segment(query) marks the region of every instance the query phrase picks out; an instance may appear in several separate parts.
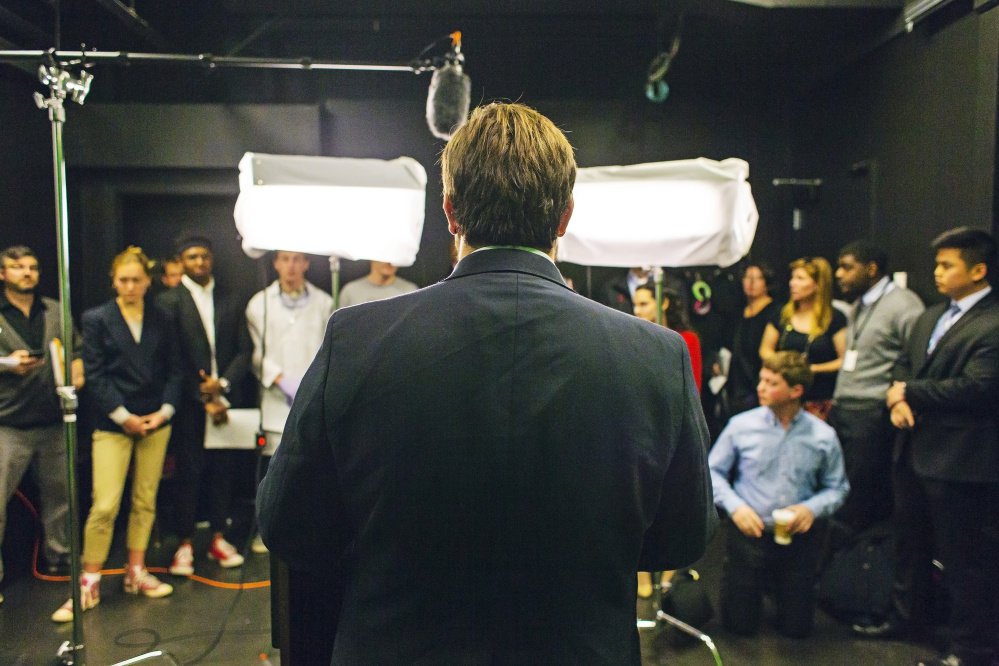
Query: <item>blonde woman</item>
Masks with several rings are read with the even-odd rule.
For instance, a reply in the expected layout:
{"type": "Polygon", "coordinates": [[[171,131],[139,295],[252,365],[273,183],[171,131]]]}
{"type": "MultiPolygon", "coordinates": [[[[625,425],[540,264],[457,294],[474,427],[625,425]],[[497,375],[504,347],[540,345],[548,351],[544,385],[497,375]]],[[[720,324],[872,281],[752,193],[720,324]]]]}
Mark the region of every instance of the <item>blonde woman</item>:
{"type": "MultiPolygon", "coordinates": [[[[92,444],[93,476],[93,500],[84,533],[81,604],[84,611],[99,604],[101,572],[108,555],[130,463],[135,460],[127,538],[128,559],[124,580],[124,592],[156,598],[171,595],[173,588],[149,573],[145,565],[145,554],[155,516],[155,505],[170,429],[169,421],[179,398],[180,382],[175,338],[171,335],[166,316],[144,298],[150,285],[150,262],[140,249],[132,246],[114,258],[111,270],[112,284],[117,297],[82,314],[84,346],[83,358],[95,412],[95,429],[92,444]]],[[[72,602],[68,601],[51,616],[54,622],[67,622],[73,619],[72,602]]]]}
{"type": "Polygon", "coordinates": [[[777,351],[797,351],[805,355],[815,379],[812,386],[805,395],[805,409],[825,420],[830,407],[837,374],[842,364],[846,342],[846,317],[832,305],[832,292],[833,272],[828,261],[820,257],[807,257],[793,261],[790,265],[791,275],[789,283],[790,299],[780,310],[777,316],[765,328],[759,351],[761,359],[765,362],[777,351]]]}

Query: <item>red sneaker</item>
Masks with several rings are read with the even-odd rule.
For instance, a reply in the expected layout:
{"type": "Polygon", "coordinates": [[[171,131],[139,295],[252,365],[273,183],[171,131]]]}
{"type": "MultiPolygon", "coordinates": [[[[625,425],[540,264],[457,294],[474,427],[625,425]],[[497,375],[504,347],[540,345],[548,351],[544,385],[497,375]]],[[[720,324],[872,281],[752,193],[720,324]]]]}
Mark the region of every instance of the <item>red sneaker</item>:
{"type": "Polygon", "coordinates": [[[238,553],[234,546],[219,535],[212,540],[208,553],[208,557],[216,561],[224,568],[238,567],[244,563],[244,557],[238,553]]]}

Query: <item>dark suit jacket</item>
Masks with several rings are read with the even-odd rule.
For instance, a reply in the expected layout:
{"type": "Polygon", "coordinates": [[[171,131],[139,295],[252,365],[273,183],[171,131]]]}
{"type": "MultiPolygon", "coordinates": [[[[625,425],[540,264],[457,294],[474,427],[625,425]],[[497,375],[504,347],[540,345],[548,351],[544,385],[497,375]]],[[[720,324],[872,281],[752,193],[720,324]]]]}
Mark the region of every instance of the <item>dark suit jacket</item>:
{"type": "MultiPolygon", "coordinates": [[[[229,380],[233,389],[228,398],[234,407],[244,406],[253,402],[246,386],[252,349],[252,344],[245,322],[245,303],[219,289],[216,283],[214,294],[215,349],[219,375],[229,380]]],[[[211,350],[206,332],[193,298],[184,284],[157,295],[156,302],[170,318],[175,332],[179,339],[182,380],[182,400],[189,405],[200,401],[200,371],[211,374],[211,350]]]]}
{"type": "Polygon", "coordinates": [[[939,317],[950,306],[948,301],[927,309],[916,321],[894,371],[894,378],[906,382],[906,399],[916,416],[916,426],[910,431],[900,433],[896,448],[896,458],[906,443],[912,447],[912,462],[915,473],[925,477],[958,482],[999,482],[999,299],[994,291],[970,308],[940,339],[931,355],[926,354],[929,339],[939,317]]]}
{"type": "Polygon", "coordinates": [[[716,520],[706,462],[707,433],[683,339],[676,333],[593,302],[567,289],[552,262],[525,251],[495,248],[466,256],[446,281],[407,295],[339,310],[331,317],[323,346],[301,385],[281,444],[257,493],[261,533],[274,554],[298,569],[343,569],[344,600],[335,641],[334,663],[640,663],[636,626],[635,571],[677,568],[700,558],[716,520]]]}
{"type": "Polygon", "coordinates": [[[111,301],[86,311],[82,316],[83,338],[83,357],[87,381],[87,391],[91,396],[96,412],[95,428],[121,432],[120,428],[107,415],[123,404],[132,414],[143,415],[157,411],[165,402],[177,407],[180,399],[181,381],[176,337],[171,329],[168,318],[151,302],[146,303],[140,342],[136,343],[115,301],[111,301]]]}

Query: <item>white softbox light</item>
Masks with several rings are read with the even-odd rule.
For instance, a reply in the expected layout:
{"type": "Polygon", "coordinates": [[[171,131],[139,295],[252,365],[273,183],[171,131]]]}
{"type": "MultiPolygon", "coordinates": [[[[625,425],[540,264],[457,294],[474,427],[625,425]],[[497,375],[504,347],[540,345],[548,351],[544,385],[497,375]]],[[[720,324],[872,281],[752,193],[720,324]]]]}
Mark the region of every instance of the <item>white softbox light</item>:
{"type": "Polygon", "coordinates": [[[268,250],[289,250],[354,260],[365,259],[384,261],[400,266],[412,266],[419,248],[424,220],[427,176],[424,169],[414,158],[402,157],[392,160],[273,155],[247,152],[239,163],[240,192],[234,212],[236,227],[243,239],[243,249],[251,256],[259,256],[268,250]]]}
{"type": "Polygon", "coordinates": [[[745,256],[751,247],[759,217],[747,179],[749,168],[745,161],[735,158],[718,161],[699,158],[691,160],[579,169],[574,190],[575,208],[566,234],[558,243],[558,260],[584,265],[625,267],[650,265],[674,267],[708,265],[729,266],[745,256]]]}

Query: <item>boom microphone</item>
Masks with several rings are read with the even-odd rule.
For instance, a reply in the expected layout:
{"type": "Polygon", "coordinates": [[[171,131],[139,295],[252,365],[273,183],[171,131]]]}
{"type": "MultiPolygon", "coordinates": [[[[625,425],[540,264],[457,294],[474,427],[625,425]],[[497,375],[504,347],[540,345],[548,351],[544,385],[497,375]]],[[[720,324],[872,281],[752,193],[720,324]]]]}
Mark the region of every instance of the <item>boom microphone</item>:
{"type": "Polygon", "coordinates": [[[431,132],[440,139],[449,140],[455,131],[466,122],[470,105],[471,82],[467,74],[463,73],[461,62],[450,58],[446,63],[434,71],[429,88],[426,110],[426,119],[431,132]]]}

